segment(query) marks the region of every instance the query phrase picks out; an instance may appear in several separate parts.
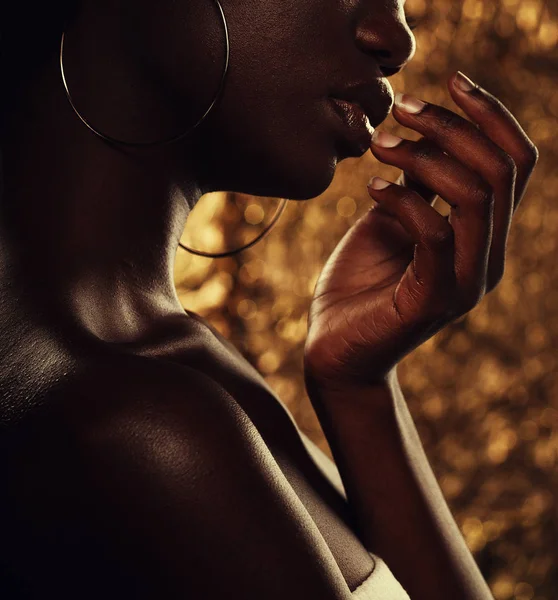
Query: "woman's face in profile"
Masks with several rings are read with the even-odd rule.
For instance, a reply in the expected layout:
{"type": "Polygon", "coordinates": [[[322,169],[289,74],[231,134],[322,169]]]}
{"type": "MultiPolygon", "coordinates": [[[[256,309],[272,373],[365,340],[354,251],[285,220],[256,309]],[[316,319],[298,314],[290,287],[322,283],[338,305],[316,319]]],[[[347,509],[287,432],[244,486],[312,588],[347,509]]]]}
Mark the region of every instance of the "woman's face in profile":
{"type": "MultiPolygon", "coordinates": [[[[404,2],[399,0],[221,0],[230,35],[230,65],[221,100],[197,132],[199,169],[208,171],[201,175],[203,191],[224,190],[295,199],[309,199],[323,192],[331,182],[337,162],[349,156],[361,156],[368,148],[369,138],[361,125],[350,128],[336,112],[332,96],[360,102],[374,127],[385,119],[391,109],[394,95],[385,77],[397,72],[414,54],[415,40],[405,21],[404,2]]],[[[124,49],[137,64],[133,67],[154,86],[159,86],[165,111],[172,104],[178,122],[194,124],[205,111],[215,96],[224,66],[225,48],[223,24],[214,0],[123,0],[120,4],[120,36],[124,49]]],[[[88,27],[102,29],[102,24],[93,24],[99,12],[107,9],[91,1],[85,14],[88,27]]]]}

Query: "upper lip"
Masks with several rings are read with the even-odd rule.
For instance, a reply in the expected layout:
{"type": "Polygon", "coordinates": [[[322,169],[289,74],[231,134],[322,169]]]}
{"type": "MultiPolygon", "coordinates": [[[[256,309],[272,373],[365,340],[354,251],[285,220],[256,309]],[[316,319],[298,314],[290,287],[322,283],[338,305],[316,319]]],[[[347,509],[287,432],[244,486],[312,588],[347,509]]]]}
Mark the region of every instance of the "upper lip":
{"type": "Polygon", "coordinates": [[[375,128],[383,122],[390,113],[393,105],[393,99],[390,93],[376,84],[372,84],[368,82],[363,82],[352,85],[339,92],[332,94],[331,97],[335,99],[343,100],[356,105],[366,114],[372,126],[375,128]]]}

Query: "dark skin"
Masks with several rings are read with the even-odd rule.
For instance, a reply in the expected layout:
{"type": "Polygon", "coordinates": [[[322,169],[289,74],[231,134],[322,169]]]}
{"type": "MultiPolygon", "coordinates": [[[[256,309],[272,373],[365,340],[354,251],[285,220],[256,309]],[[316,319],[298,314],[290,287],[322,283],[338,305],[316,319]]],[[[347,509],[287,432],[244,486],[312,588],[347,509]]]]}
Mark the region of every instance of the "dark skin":
{"type": "Polygon", "coordinates": [[[382,162],[400,167],[404,173],[399,183],[377,190],[369,186],[370,195],[379,203],[347,233],[324,269],[317,284],[311,309],[306,355],[308,370],[320,379],[323,386],[372,385],[388,381],[401,356],[425,341],[450,322],[472,310],[501,280],[504,274],[506,245],[512,218],[524,195],[538,158],[538,151],[511,113],[493,96],[479,87],[467,92],[460,90],[453,75],[447,82],[453,101],[471,118],[472,122],[442,107],[426,104],[420,113],[412,114],[396,106],[393,113],[398,122],[422,134],[419,141],[404,140],[392,148],[373,143],[372,152],[382,162]],[[438,195],[451,205],[449,219],[444,218],[431,205],[438,195]],[[404,185],[405,176],[420,185],[404,185]],[[347,276],[347,263],[355,275],[347,276]]]}
{"type": "MultiPolygon", "coordinates": [[[[432,105],[417,118],[393,109],[395,118],[430,141],[425,153],[412,141],[390,150],[371,145],[376,159],[405,169],[399,185],[370,195],[381,205],[352,227],[324,269],[311,309],[305,369],[310,394],[336,457],[348,500],[315,465],[289,415],[260,376],[228,342],[180,304],[173,283],[173,261],[189,210],[205,192],[225,190],[302,200],[317,196],[330,184],[337,163],[350,155],[327,96],[352,83],[365,80],[375,85],[377,115],[394,97],[386,78],[411,60],[416,43],[405,23],[402,1],[284,1],[222,0],[231,39],[231,69],[221,104],[189,139],[155,152],[125,152],[101,142],[79,122],[64,96],[55,51],[21,88],[19,108],[5,118],[9,124],[2,140],[4,187],[0,224],[2,352],[0,356],[4,492],[0,497],[3,537],[0,549],[0,584],[15,598],[242,598],[347,600],[375,568],[369,550],[383,557],[414,600],[490,598],[489,592],[451,519],[430,518],[447,512],[399,394],[394,366],[405,355],[457,315],[470,310],[501,278],[507,229],[536,162],[535,147],[503,107],[478,91],[470,99],[447,84],[453,99],[480,127],[432,105]],[[446,223],[429,204],[436,193],[456,207],[446,223]],[[514,188],[511,181],[512,162],[518,170],[514,188]],[[409,268],[415,251],[417,274],[409,268]]],[[[142,140],[166,138],[194,122],[212,99],[223,67],[223,32],[216,12],[209,1],[84,1],[67,33],[66,71],[75,100],[89,119],[114,137],[142,140]]]]}

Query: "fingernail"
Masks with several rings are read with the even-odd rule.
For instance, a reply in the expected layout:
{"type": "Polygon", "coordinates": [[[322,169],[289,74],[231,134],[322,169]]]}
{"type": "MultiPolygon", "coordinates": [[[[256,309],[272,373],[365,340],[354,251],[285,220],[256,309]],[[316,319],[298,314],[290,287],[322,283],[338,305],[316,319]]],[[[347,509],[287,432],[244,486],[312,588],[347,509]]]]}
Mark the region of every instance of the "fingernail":
{"type": "Polygon", "coordinates": [[[375,130],[372,136],[372,142],[378,146],[386,148],[392,148],[397,146],[404,140],[397,136],[381,131],[375,130]]]}
{"type": "Polygon", "coordinates": [[[375,176],[370,179],[368,186],[375,190],[380,190],[384,189],[390,185],[391,185],[391,182],[387,181],[381,177],[375,176]]]}
{"type": "Polygon", "coordinates": [[[394,101],[396,106],[401,110],[408,113],[413,114],[418,114],[425,108],[427,104],[412,96],[405,94],[397,93],[394,101]]]}
{"type": "Polygon", "coordinates": [[[460,71],[458,71],[455,79],[455,83],[462,91],[469,92],[477,87],[469,78],[460,71]]]}

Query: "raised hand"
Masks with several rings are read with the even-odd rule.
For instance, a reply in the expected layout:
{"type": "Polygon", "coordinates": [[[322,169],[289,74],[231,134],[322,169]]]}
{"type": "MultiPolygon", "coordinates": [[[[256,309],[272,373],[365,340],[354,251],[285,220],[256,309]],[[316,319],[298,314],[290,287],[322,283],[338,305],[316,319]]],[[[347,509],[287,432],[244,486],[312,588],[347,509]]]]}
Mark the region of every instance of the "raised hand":
{"type": "Polygon", "coordinates": [[[504,273],[506,244],[512,217],[524,195],[538,158],[538,150],[508,109],[492,95],[456,73],[446,82],[453,100],[471,118],[472,122],[443,107],[424,103],[404,94],[393,110],[394,119],[424,136],[417,141],[403,140],[376,130],[371,149],[377,160],[403,169],[398,183],[375,189],[383,180],[372,178],[369,194],[379,203],[351,227],[329,258],[317,283],[309,315],[309,330],[304,352],[305,372],[321,385],[332,387],[365,386],[384,382],[397,363],[406,355],[450,322],[471,310],[498,284],[504,273]],[[431,205],[437,194],[452,207],[449,218],[442,217],[431,205]]]}

